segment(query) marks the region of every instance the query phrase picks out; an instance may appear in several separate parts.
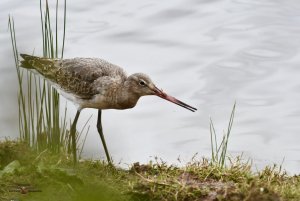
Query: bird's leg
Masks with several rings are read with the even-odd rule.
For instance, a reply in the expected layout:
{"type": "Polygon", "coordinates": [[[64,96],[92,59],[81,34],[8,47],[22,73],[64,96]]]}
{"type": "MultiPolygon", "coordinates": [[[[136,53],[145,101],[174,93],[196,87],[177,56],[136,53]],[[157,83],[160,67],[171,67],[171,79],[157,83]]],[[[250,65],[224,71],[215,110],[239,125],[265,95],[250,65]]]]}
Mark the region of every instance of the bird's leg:
{"type": "Polygon", "coordinates": [[[77,161],[77,157],[76,142],[76,127],[78,119],[80,114],[80,110],[79,111],[78,109],[75,117],[71,126],[70,133],[72,139],[72,143],[73,159],[74,165],[75,165],[77,161]]]}
{"type": "Polygon", "coordinates": [[[98,113],[97,128],[99,134],[104,148],[108,163],[111,165],[112,163],[111,164],[111,159],[107,148],[103,132],[101,118],[102,111],[99,108],[98,113]]]}

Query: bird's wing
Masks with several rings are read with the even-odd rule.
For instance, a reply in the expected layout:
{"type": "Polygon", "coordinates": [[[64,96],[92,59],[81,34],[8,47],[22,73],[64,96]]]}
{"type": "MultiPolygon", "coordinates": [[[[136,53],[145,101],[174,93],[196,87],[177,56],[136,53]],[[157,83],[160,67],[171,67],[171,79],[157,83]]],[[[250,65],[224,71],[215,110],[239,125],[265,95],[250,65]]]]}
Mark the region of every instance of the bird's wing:
{"type": "Polygon", "coordinates": [[[116,82],[124,82],[127,76],[123,69],[115,65],[105,61],[101,59],[91,58],[75,58],[73,59],[67,59],[57,62],[57,65],[60,66],[56,74],[56,83],[61,86],[64,90],[72,92],[82,98],[90,98],[96,94],[101,93],[101,84],[106,84],[98,82],[102,80],[104,81],[113,80],[116,82]]]}
{"type": "Polygon", "coordinates": [[[114,80],[117,82],[121,82],[125,81],[126,77],[126,73],[120,67],[110,63],[104,60],[95,58],[85,58],[63,59],[51,59],[38,57],[22,54],[23,61],[21,61],[21,66],[30,69],[34,69],[39,72],[42,76],[49,80],[62,90],[68,93],[71,93],[82,99],[88,99],[101,92],[101,87],[95,86],[95,83],[100,84],[98,80],[114,80]]]}

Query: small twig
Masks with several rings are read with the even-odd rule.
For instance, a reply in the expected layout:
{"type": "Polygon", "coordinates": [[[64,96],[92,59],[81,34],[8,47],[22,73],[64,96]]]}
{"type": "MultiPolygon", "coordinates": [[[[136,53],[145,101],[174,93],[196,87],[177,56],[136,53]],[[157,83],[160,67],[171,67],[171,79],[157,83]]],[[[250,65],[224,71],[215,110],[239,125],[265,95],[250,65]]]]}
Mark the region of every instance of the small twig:
{"type": "Polygon", "coordinates": [[[140,174],[135,171],[135,174],[145,181],[149,183],[154,183],[159,185],[168,186],[172,186],[169,184],[160,182],[149,179],[144,177],[140,174]]]}

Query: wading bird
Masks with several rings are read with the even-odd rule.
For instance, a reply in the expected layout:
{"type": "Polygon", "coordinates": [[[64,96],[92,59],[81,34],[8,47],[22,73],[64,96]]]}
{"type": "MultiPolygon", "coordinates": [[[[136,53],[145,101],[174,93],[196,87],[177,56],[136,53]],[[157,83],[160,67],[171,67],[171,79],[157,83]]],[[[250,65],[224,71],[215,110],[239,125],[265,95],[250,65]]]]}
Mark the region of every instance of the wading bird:
{"type": "Polygon", "coordinates": [[[145,74],[141,73],[137,73],[127,76],[124,70],[120,67],[98,58],[84,58],[62,59],[51,59],[21,54],[22,59],[21,63],[21,67],[34,70],[36,71],[51,83],[53,87],[55,87],[61,95],[73,102],[77,107],[77,112],[70,129],[70,133],[72,140],[72,147],[74,162],[75,164],[77,160],[76,151],[76,140],[75,136],[76,130],[76,126],[80,113],[83,108],[93,108],[98,109],[97,129],[99,133],[105,152],[108,162],[111,163],[111,159],[108,151],[103,133],[101,118],[101,111],[104,109],[126,109],[133,108],[141,96],[151,95],[155,95],[187,109],[193,112],[197,110],[197,109],[186,104],[167,94],[155,86],[151,79],[145,74]]]}

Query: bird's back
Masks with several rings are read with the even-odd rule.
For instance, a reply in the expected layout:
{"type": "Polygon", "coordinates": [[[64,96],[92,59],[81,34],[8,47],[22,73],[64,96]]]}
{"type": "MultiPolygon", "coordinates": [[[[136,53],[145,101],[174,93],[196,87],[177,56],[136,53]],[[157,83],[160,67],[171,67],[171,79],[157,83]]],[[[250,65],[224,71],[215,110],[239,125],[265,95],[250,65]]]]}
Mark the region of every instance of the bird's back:
{"type": "Polygon", "coordinates": [[[71,93],[82,99],[88,99],[92,98],[95,94],[101,93],[101,86],[96,87],[95,84],[96,83],[100,84],[102,79],[108,82],[112,80],[115,82],[124,82],[127,77],[123,69],[116,65],[110,63],[104,60],[96,58],[84,58],[62,59],[52,59],[44,58],[21,54],[21,57],[25,60],[21,61],[21,66],[30,69],[34,69],[40,73],[44,77],[52,82],[58,86],[64,91],[68,93],[71,93]]]}

